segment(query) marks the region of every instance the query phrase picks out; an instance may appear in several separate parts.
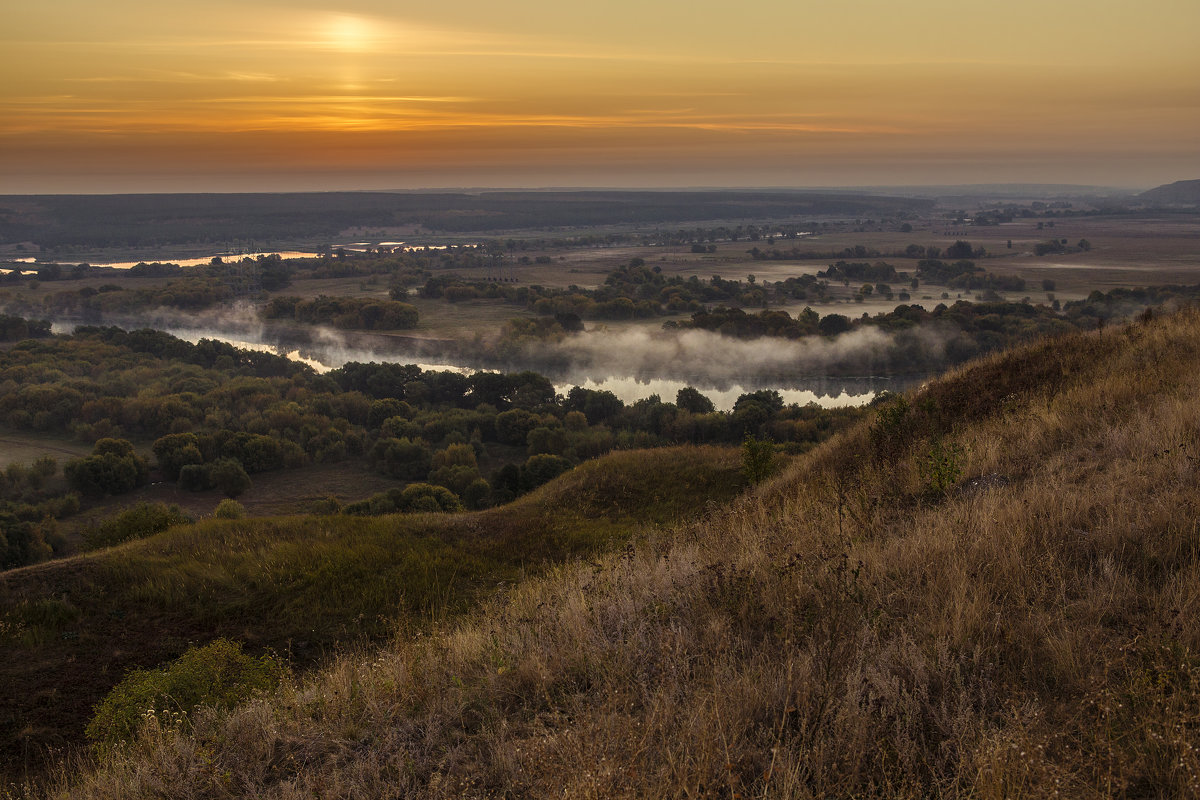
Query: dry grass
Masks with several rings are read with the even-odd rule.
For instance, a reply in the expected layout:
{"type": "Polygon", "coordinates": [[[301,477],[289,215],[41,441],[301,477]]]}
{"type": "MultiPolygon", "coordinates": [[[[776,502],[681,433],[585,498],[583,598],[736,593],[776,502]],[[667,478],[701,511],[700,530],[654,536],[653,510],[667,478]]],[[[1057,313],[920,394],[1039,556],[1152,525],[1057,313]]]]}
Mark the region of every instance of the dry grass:
{"type": "Polygon", "coordinates": [[[667,530],[596,564],[580,563],[519,585],[473,617],[383,649],[348,656],[330,669],[223,716],[202,716],[190,733],[153,728],[133,747],[98,764],[82,764],[51,793],[64,797],[907,797],[1186,797],[1200,794],[1200,483],[1200,315],[1189,312],[1152,324],[1071,337],[976,363],[915,395],[909,412],[830,442],[755,494],[697,524],[667,530]],[[927,456],[935,440],[957,456],[965,478],[946,491],[931,492],[927,456]]]}
{"type": "Polygon", "coordinates": [[[334,649],[390,638],[396,630],[417,631],[478,606],[480,600],[552,565],[622,547],[644,527],[699,516],[708,502],[725,503],[743,488],[738,448],[679,447],[644,451],[617,451],[586,463],[506,506],[473,513],[279,518],[209,519],[113,548],[6,572],[0,575],[0,774],[39,770],[46,759],[80,742],[92,709],[130,668],[150,668],[179,655],[192,643],[204,643],[218,637],[235,638],[253,652],[269,650],[290,654],[297,668],[311,668],[334,649]]]}

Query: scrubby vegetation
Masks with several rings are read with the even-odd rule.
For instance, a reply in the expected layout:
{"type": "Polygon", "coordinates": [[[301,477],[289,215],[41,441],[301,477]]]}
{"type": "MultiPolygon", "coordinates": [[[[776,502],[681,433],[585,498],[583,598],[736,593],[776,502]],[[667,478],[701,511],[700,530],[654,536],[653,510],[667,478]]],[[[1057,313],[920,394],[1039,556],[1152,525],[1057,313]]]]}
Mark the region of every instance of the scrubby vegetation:
{"type": "Polygon", "coordinates": [[[190,730],[154,728],[51,789],[52,795],[88,798],[161,795],[306,797],[619,796],[662,797],[1190,797],[1200,792],[1200,561],[1196,453],[1200,445],[1200,313],[1188,313],[1068,336],[989,357],[880,408],[874,418],[801,458],[753,494],[697,522],[659,530],[620,553],[570,565],[502,593],[483,610],[420,637],[403,635],[386,648],[349,654],[319,674],[287,680],[278,692],[224,713],[197,714],[190,730]]]}
{"type": "MultiPolygon", "coordinates": [[[[153,670],[191,647],[223,636],[244,643],[249,657],[270,650],[289,657],[297,668],[309,667],[335,648],[390,637],[399,629],[414,634],[472,608],[496,590],[571,559],[588,558],[627,544],[642,528],[693,517],[726,502],[743,488],[736,448],[688,447],[616,453],[583,465],[510,505],[472,514],[419,514],[370,518],[343,516],[241,519],[220,517],[182,526],[167,508],[134,509],[113,525],[124,539],[173,524],[166,532],[72,558],[0,574],[0,761],[11,775],[40,764],[57,750],[80,742],[95,707],[132,668],[153,670]]],[[[160,685],[161,671],[137,678],[101,710],[102,718],[128,720],[127,703],[160,685]]],[[[410,496],[437,497],[439,487],[411,488],[410,496]]],[[[110,720],[95,725],[110,732],[110,720]]]]}

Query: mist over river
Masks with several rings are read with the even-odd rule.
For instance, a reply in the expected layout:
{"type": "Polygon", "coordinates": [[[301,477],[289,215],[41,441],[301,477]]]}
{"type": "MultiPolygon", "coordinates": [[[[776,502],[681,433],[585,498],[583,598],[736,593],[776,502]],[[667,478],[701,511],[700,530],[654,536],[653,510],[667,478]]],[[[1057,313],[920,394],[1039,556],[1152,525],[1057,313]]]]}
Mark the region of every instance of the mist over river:
{"type": "MultiPolygon", "coordinates": [[[[775,389],[787,403],[841,407],[867,404],[882,390],[900,391],[916,383],[921,377],[829,376],[812,371],[829,354],[808,352],[808,358],[798,355],[797,343],[779,340],[738,341],[699,330],[668,334],[649,331],[591,332],[572,337],[561,343],[540,345],[523,357],[503,363],[453,353],[453,343],[409,337],[341,331],[321,327],[310,329],[280,328],[244,319],[158,319],[117,322],[124,328],[152,327],[193,343],[203,339],[218,340],[244,349],[281,355],[324,373],[350,362],[390,362],[416,364],[425,370],[447,370],[460,372],[533,370],[547,376],[563,395],[574,387],[611,391],[626,404],[655,395],[672,403],[679,389],[690,385],[712,400],[717,409],[730,410],[740,395],[762,389],[775,389]]],[[[83,322],[61,320],[53,323],[53,333],[70,333],[83,322]]],[[[843,346],[863,346],[869,343],[846,342],[843,346]]]]}

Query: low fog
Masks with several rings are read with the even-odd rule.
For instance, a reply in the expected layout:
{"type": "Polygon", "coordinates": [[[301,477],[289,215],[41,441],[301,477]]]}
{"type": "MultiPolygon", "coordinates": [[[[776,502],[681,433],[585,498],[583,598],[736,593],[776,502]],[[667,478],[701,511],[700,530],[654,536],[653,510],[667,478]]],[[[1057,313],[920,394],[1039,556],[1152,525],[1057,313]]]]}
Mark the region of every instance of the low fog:
{"type": "MultiPolygon", "coordinates": [[[[660,331],[633,329],[618,331],[590,331],[570,337],[555,345],[531,348],[533,361],[567,359],[574,370],[591,376],[622,375],[645,378],[666,377],[695,381],[699,385],[718,387],[731,382],[766,381],[789,383],[797,379],[835,374],[867,377],[884,373],[887,352],[894,342],[892,336],[876,328],[868,327],[846,333],[832,339],[816,336],[793,340],[766,337],[752,340],[741,340],[702,330],[660,331]]],[[[941,351],[940,338],[930,334],[931,343],[941,351]]]]}
{"type": "MultiPolygon", "coordinates": [[[[817,336],[794,340],[767,337],[745,341],[702,330],[663,330],[644,326],[615,330],[599,327],[552,342],[534,342],[499,358],[493,348],[471,343],[264,322],[249,303],[191,314],[165,308],[129,317],[110,315],[101,323],[58,320],[54,332],[67,332],[79,324],[108,324],[131,329],[151,326],[193,343],[204,337],[225,341],[236,346],[279,354],[305,363],[322,372],[350,362],[390,361],[421,364],[422,368],[473,371],[477,369],[532,370],[545,374],[561,387],[609,388],[628,401],[656,392],[668,399],[673,387],[691,385],[717,398],[762,388],[779,388],[799,402],[827,397],[839,403],[868,400],[880,388],[902,388],[905,382],[881,378],[895,362],[896,336],[874,327],[863,327],[831,339],[817,336]]],[[[931,330],[907,331],[910,342],[915,335],[926,353],[942,356],[944,337],[931,330]]]]}

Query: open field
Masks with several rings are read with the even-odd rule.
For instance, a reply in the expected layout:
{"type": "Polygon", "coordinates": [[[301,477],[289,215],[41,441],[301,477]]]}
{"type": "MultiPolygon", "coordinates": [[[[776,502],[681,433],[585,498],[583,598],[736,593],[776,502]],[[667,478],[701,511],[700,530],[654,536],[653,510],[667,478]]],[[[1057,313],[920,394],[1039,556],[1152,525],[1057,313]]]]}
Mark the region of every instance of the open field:
{"type": "Polygon", "coordinates": [[[0,470],[12,463],[28,464],[44,456],[50,456],[58,461],[60,467],[67,460],[87,455],[92,450],[89,446],[66,437],[40,433],[0,428],[0,470]]]}

